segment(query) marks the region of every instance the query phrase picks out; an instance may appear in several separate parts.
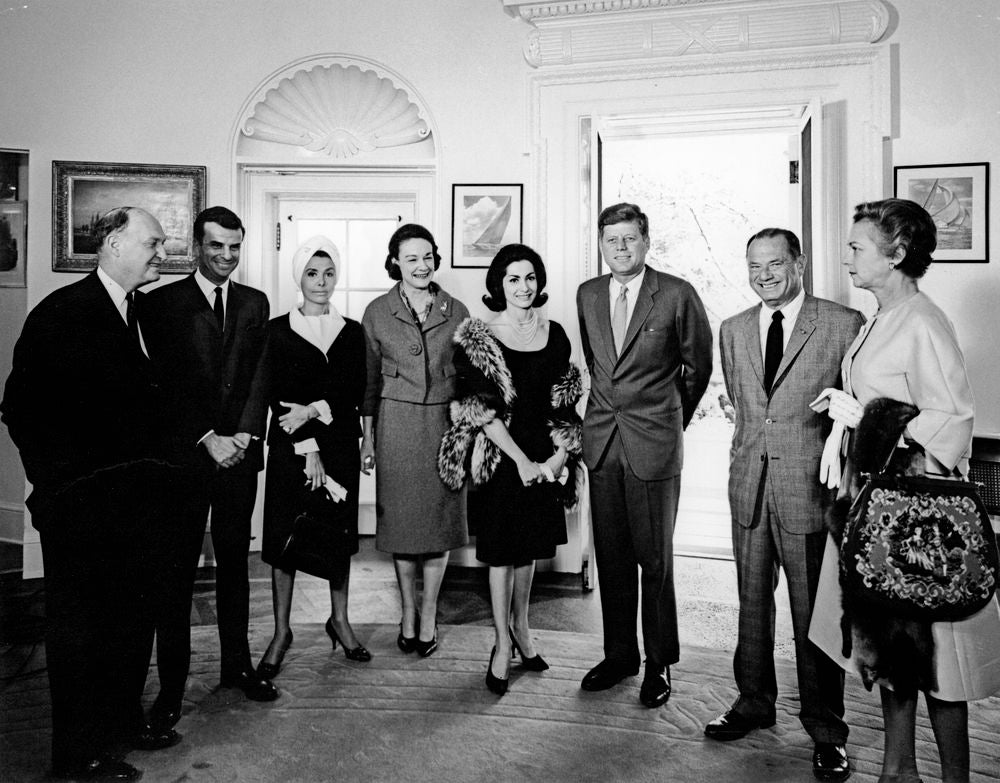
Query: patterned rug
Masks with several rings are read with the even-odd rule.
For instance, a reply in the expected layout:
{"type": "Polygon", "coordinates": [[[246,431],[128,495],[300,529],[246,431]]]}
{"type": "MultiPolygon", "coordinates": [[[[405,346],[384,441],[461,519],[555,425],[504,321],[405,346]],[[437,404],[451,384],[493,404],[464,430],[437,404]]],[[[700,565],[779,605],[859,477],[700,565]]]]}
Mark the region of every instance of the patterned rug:
{"type": "MultiPolygon", "coordinates": [[[[599,636],[549,631],[534,632],[537,647],[552,667],[541,675],[512,667],[509,692],[500,699],[486,690],[484,680],[493,631],[478,626],[441,626],[439,651],[427,659],[402,654],[395,646],[396,626],[356,624],[355,631],[375,657],[368,665],[348,662],[340,649],[333,655],[321,624],[296,625],[294,644],[276,681],[283,695],[273,704],[248,702],[238,690],[218,690],[218,647],[214,628],[193,628],[194,658],[180,730],[185,740],[173,748],[154,753],[132,752],[128,761],[145,770],[144,781],[282,781],[442,781],[447,783],[501,781],[673,781],[688,783],[811,781],[811,742],[798,723],[794,665],[779,660],[778,725],[733,743],[717,743],[702,736],[704,724],[726,709],[734,697],[730,654],[715,650],[685,649],[672,674],[674,694],[666,706],[652,711],[638,704],[638,677],[603,693],[585,693],[578,688],[582,676],[603,656],[599,636]]],[[[0,721],[0,781],[44,780],[48,761],[48,700],[45,674],[22,679],[4,689],[0,721]]],[[[877,695],[865,692],[857,677],[848,678],[847,717],[852,732],[849,743],[857,782],[876,781],[882,750],[881,718],[877,695]]],[[[973,780],[984,783],[1000,777],[1000,697],[970,704],[973,780]]],[[[939,778],[937,756],[926,713],[921,705],[918,721],[918,763],[925,782],[939,778]]],[[[253,628],[252,650],[266,647],[270,625],[253,628]]]]}

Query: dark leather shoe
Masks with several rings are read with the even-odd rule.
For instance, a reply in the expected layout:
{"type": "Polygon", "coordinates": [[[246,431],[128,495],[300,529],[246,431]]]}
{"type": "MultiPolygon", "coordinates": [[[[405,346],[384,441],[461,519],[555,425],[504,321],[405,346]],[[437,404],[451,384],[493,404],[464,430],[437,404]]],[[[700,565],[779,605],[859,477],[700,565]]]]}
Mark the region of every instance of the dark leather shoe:
{"type": "Polygon", "coordinates": [[[762,720],[752,719],[745,717],[732,708],[706,725],[704,732],[705,736],[720,741],[730,741],[744,738],[750,731],[760,728],[768,728],[774,725],[776,721],[773,713],[762,720]]]}
{"type": "Polygon", "coordinates": [[[260,677],[257,673],[251,670],[247,670],[232,676],[222,676],[220,686],[224,688],[240,688],[250,700],[265,702],[272,701],[278,698],[278,691],[271,681],[260,677]]]}
{"type": "Polygon", "coordinates": [[[138,781],[142,776],[142,771],[124,761],[107,756],[102,756],[78,766],[53,769],[53,776],[59,779],[81,781],[138,781]]]}
{"type": "Polygon", "coordinates": [[[180,734],[171,728],[155,728],[148,724],[144,724],[129,740],[129,745],[136,750],[153,751],[171,747],[179,743],[182,738],[180,734]]]}
{"type": "Polygon", "coordinates": [[[823,781],[844,781],[851,775],[850,764],[845,745],[832,743],[815,743],[813,758],[813,771],[816,778],[823,781]]]}
{"type": "Polygon", "coordinates": [[[149,726],[155,730],[161,731],[173,728],[179,721],[181,717],[181,706],[180,702],[173,703],[161,702],[159,697],[154,703],[149,712],[149,726]]]}
{"type": "Polygon", "coordinates": [[[655,668],[647,668],[640,689],[639,701],[647,708],[656,708],[666,703],[670,697],[672,688],[670,679],[669,668],[664,671],[659,671],[655,668]]]}
{"type": "Polygon", "coordinates": [[[611,660],[605,659],[598,664],[587,673],[581,683],[581,688],[586,691],[601,691],[609,689],[628,677],[638,674],[639,666],[631,667],[611,660]]]}

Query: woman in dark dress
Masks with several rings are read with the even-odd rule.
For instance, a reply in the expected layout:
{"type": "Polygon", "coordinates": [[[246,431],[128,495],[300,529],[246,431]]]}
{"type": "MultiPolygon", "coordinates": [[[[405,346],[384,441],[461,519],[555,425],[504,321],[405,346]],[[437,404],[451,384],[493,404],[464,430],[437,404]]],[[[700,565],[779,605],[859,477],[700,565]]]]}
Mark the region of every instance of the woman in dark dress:
{"type": "Polygon", "coordinates": [[[473,318],[463,322],[456,334],[457,401],[452,406],[452,426],[443,440],[439,460],[439,472],[450,487],[463,483],[467,463],[476,489],[469,494],[468,517],[476,536],[477,558],[488,564],[495,642],[486,676],[487,688],[500,696],[506,692],[511,657],[518,651],[523,666],[536,672],[549,668],[533,647],[528,622],[528,605],[536,559],[553,558],[557,546],[567,542],[564,507],[575,502],[575,483],[571,474],[580,450],[581,422],[573,407],[581,396],[580,373],[570,361],[571,344],[559,323],[541,319],[536,309],[545,303],[545,268],[537,252],[522,244],[502,247],[487,272],[485,304],[498,315],[488,323],[473,318]]]}
{"type": "Polygon", "coordinates": [[[339,271],[339,252],[327,238],[317,235],[300,246],[293,259],[293,276],[303,295],[303,306],[268,322],[263,377],[271,410],[265,490],[262,560],[272,566],[272,590],[275,632],[257,672],[269,680],[276,676],[293,637],[289,622],[295,568],[283,560],[282,552],[297,516],[307,509],[347,531],[344,550],[329,554],[335,566],[330,586],[332,613],[325,626],[335,649],[339,641],[349,659],[366,663],[372,656],[356,639],[347,616],[350,556],[357,551],[360,415],[365,385],[365,343],[360,323],[342,317],[330,302],[339,271]]]}

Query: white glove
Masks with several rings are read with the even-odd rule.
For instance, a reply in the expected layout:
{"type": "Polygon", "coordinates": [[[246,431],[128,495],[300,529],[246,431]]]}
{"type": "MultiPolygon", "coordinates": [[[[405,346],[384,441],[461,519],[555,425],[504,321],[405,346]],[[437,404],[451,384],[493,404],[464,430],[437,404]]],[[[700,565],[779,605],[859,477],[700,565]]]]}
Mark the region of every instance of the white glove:
{"type": "Polygon", "coordinates": [[[829,388],[823,390],[820,394],[809,406],[816,412],[826,411],[831,419],[850,428],[856,427],[862,416],[864,408],[854,397],[840,390],[829,388]]]}
{"type": "Polygon", "coordinates": [[[335,502],[340,502],[347,498],[347,490],[341,485],[335,481],[328,475],[325,476],[324,486],[331,499],[335,502]]]}
{"type": "Polygon", "coordinates": [[[839,486],[841,474],[841,465],[840,454],[845,426],[839,422],[835,422],[825,444],[820,463],[820,482],[826,485],[827,489],[833,489],[839,486]]]}

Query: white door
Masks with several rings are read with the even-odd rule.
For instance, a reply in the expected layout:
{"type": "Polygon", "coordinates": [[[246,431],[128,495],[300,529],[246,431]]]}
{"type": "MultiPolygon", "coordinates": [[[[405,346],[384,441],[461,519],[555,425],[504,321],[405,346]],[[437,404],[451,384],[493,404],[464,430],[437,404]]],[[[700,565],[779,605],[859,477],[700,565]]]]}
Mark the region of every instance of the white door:
{"type": "MultiPolygon", "coordinates": [[[[247,222],[247,248],[254,251],[243,270],[245,282],[264,291],[270,300],[272,317],[282,314],[302,303],[292,275],[292,259],[299,244],[317,234],[323,234],[333,241],[340,253],[342,265],[333,301],[343,316],[360,321],[367,303],[394,285],[383,267],[389,238],[400,224],[410,222],[433,225],[433,175],[429,172],[283,172],[245,170],[246,211],[254,216],[247,222]]],[[[359,532],[364,535],[375,534],[375,472],[367,477],[362,474],[359,495],[359,532]]],[[[261,478],[253,523],[254,549],[259,549],[263,502],[263,476],[261,478]]]]}

